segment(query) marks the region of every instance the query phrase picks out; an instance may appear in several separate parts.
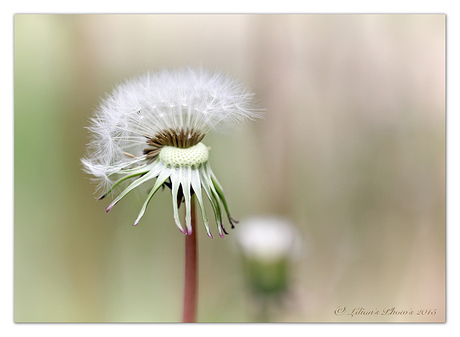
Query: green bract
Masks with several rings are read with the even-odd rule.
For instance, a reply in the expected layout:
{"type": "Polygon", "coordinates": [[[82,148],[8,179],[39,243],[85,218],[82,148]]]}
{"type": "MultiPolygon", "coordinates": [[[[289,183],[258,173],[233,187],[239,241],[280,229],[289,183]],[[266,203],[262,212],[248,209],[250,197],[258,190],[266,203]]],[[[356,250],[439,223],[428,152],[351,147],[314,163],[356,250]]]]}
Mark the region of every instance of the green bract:
{"type": "Polygon", "coordinates": [[[123,177],[114,183],[111,189],[101,197],[101,199],[107,196],[120,183],[130,178],[138,178],[127,187],[123,192],[118,195],[106,209],[107,213],[126,195],[135,188],[155,178],[155,183],[143,205],[139,214],[133,225],[137,225],[144,214],[148,204],[159,188],[165,185],[171,188],[175,223],[181,232],[185,234],[191,234],[192,230],[191,221],[191,195],[195,194],[201,209],[202,217],[209,237],[213,237],[211,233],[203,201],[202,189],[203,189],[212,206],[218,227],[219,235],[223,238],[227,233],[223,224],[222,204],[226,212],[229,221],[233,229],[235,221],[230,215],[227,203],[221,186],[211,169],[208,159],[208,150],[204,144],[200,143],[189,148],[185,149],[168,146],[163,147],[157,157],[153,162],[138,168],[123,170],[119,172],[123,177]],[[186,230],[182,227],[178,211],[183,198],[185,202],[186,214],[185,218],[186,230]]]}

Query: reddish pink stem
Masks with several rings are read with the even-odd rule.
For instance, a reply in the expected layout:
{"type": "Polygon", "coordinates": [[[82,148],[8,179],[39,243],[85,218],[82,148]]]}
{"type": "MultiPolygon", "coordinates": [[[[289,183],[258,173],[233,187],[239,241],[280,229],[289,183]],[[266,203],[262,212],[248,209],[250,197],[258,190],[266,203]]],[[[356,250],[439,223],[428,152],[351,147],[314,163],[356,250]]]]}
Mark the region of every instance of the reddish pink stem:
{"type": "Polygon", "coordinates": [[[191,197],[191,219],[192,233],[185,236],[185,274],[184,297],[183,320],[184,323],[194,323],[196,320],[197,294],[197,288],[198,282],[197,278],[198,264],[197,260],[198,256],[197,252],[196,221],[194,196],[191,197]]]}

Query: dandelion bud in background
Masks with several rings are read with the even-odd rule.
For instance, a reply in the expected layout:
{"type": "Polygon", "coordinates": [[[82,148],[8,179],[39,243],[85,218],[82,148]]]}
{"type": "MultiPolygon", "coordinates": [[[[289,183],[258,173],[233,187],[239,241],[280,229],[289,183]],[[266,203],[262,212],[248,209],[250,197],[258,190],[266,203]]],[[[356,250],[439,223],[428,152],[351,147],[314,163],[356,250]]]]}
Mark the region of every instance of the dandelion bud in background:
{"type": "Polygon", "coordinates": [[[300,245],[300,240],[297,231],[288,219],[277,217],[258,217],[248,219],[242,222],[237,234],[238,244],[241,250],[243,262],[245,278],[249,287],[251,292],[260,303],[262,315],[261,321],[268,321],[268,307],[273,300],[277,301],[282,299],[287,293],[290,287],[291,275],[290,267],[292,258],[298,253],[300,245]]]}

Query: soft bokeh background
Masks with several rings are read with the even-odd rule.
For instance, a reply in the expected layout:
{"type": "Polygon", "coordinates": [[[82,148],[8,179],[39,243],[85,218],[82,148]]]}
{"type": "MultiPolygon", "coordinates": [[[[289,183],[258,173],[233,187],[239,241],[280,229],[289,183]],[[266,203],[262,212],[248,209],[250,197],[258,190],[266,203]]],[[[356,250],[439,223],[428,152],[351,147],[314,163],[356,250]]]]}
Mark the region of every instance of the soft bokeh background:
{"type": "MultiPolygon", "coordinates": [[[[14,20],[15,104],[14,128],[15,320],[21,322],[180,322],[182,305],[184,238],[173,223],[170,196],[167,191],[156,195],[140,225],[131,227],[145,196],[133,194],[105,215],[106,201],[95,200],[94,187],[82,172],[80,161],[88,141],[87,123],[102,96],[123,79],[164,67],[180,67],[188,64],[223,70],[251,86],[267,111],[264,120],[239,126],[226,134],[209,134],[205,144],[212,146],[211,163],[224,188],[234,216],[242,220],[251,216],[282,216],[290,219],[297,227],[304,243],[301,256],[294,262],[290,297],[281,306],[273,321],[316,322],[347,321],[445,321],[445,15],[16,15],[14,20]],[[336,316],[335,309],[344,306],[349,310],[362,307],[367,311],[393,308],[400,310],[436,309],[436,316],[336,316]]],[[[254,322],[252,298],[245,287],[241,257],[232,233],[224,240],[207,238],[201,225],[199,235],[200,277],[198,321],[205,322],[254,322]]]]}

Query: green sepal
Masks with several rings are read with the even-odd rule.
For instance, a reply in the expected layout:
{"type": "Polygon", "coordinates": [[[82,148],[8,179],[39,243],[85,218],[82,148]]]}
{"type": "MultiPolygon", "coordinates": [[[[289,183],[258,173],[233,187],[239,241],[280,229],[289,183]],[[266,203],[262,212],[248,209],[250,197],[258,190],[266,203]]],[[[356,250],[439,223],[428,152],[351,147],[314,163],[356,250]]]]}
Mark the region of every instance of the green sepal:
{"type": "Polygon", "coordinates": [[[123,174],[128,173],[130,173],[116,181],[106,193],[99,198],[99,200],[103,199],[109,195],[114,189],[117,186],[121,183],[126,180],[146,173],[150,171],[157,163],[153,163],[134,169],[123,171],[123,174]]]}
{"type": "Polygon", "coordinates": [[[210,238],[214,238],[213,237],[210,231],[208,218],[205,210],[201,191],[201,184],[199,172],[199,169],[192,167],[191,170],[191,183],[193,190],[194,191],[201,209],[203,221],[207,232],[207,234],[210,238]]]}
{"type": "Polygon", "coordinates": [[[133,225],[137,225],[139,221],[144,214],[147,206],[154,195],[157,191],[163,184],[170,175],[170,169],[168,168],[164,168],[161,172],[157,179],[146,200],[143,205],[139,214],[136,220],[133,225]]]}
{"type": "Polygon", "coordinates": [[[234,226],[233,222],[237,223],[237,221],[232,218],[229,211],[228,205],[225,198],[222,186],[221,185],[214,174],[210,168],[209,169],[211,172],[211,179],[214,186],[222,202],[228,218],[229,222],[230,223],[232,228],[234,228],[234,226]]]}

